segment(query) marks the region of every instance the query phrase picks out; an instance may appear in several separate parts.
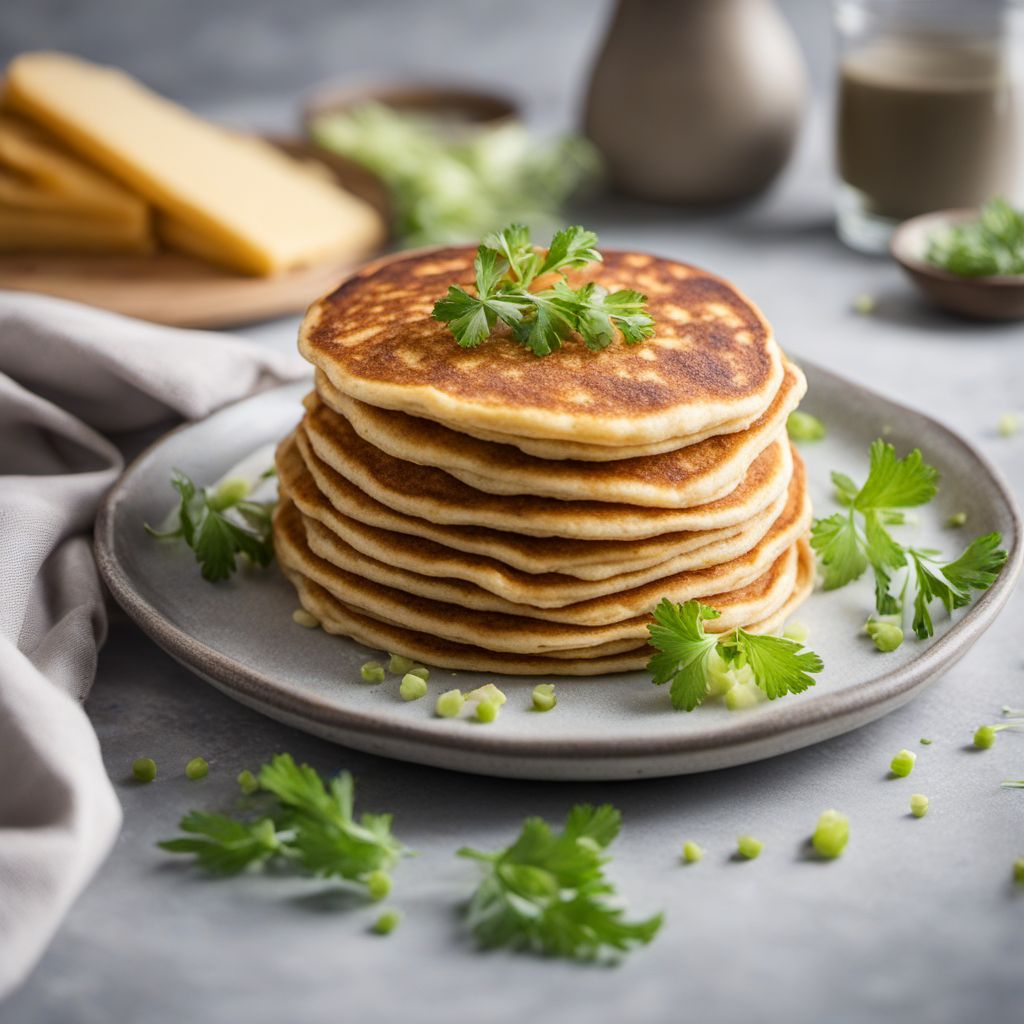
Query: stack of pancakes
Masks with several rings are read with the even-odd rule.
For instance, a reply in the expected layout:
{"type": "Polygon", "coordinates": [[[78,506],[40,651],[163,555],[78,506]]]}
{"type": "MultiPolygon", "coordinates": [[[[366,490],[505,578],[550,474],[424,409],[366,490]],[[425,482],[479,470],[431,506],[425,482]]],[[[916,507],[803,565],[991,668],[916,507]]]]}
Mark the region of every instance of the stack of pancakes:
{"type": "Polygon", "coordinates": [[[609,289],[634,288],[647,294],[657,333],[645,342],[592,352],[576,339],[548,357],[537,358],[500,329],[476,349],[462,349],[430,310],[451,283],[473,287],[473,249],[451,248],[389,258],[370,265],[310,308],[300,332],[300,351],[316,368],[316,389],[305,398],[305,416],[277,452],[281,499],[275,517],[275,550],[303,605],[327,631],[440,667],[520,674],[589,675],[642,667],[649,656],[647,624],[658,601],[698,599],[721,612],[706,628],[775,631],[812,588],[813,565],[806,537],[811,517],[803,464],[786,439],[786,419],[806,390],[802,372],[785,360],[761,312],[727,283],[696,268],[638,253],[613,253],[588,272],[609,289]]]}

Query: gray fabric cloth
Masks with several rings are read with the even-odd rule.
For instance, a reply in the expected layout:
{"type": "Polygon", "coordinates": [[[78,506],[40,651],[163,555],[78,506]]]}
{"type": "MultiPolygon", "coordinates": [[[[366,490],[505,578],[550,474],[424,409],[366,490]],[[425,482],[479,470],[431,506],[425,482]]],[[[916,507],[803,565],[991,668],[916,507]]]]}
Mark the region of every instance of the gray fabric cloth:
{"type": "Polygon", "coordinates": [[[162,327],[40,296],[0,291],[0,657],[0,999],[28,974],[71,904],[110,849],[120,827],[120,809],[102,763],[97,740],[79,703],[89,692],[106,629],[104,597],[92,557],[90,531],[98,503],[124,467],[119,449],[101,434],[147,429],[173,417],[197,418],[226,403],[307,372],[302,361],[224,335],[162,327]]]}

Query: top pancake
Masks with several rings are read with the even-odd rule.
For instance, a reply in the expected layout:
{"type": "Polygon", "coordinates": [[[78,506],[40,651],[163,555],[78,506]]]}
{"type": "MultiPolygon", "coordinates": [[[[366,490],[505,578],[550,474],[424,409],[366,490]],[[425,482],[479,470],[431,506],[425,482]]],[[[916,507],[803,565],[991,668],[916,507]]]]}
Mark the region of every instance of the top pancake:
{"type": "Polygon", "coordinates": [[[634,346],[618,340],[602,352],[592,352],[579,340],[570,340],[556,353],[538,359],[500,328],[477,349],[460,349],[446,325],[430,318],[433,305],[454,282],[472,289],[474,249],[453,246],[387,258],[368,265],[310,308],[300,330],[299,349],[342,393],[372,405],[443,422],[465,432],[482,431],[517,438],[536,438],[605,446],[649,445],[722,429],[736,429],[765,411],[784,377],[782,359],[770,329],[759,310],[728,283],[698,268],[640,253],[612,252],[577,276],[594,277],[607,289],[630,288],[646,293],[656,335],[634,346]]]}

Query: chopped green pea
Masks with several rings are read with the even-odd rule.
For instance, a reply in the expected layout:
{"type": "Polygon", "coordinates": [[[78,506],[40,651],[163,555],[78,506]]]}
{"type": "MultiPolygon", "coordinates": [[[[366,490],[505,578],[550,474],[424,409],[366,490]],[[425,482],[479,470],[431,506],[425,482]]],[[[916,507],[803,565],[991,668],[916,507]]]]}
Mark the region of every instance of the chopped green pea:
{"type": "Polygon", "coordinates": [[[869,293],[861,293],[855,297],[852,304],[854,311],[863,316],[868,316],[875,312],[877,302],[874,296],[869,293]]]}
{"type": "Polygon", "coordinates": [[[369,661],[362,665],[360,671],[362,680],[367,683],[376,684],[383,682],[385,678],[385,671],[383,665],[376,661],[369,661]]]}
{"type": "Polygon", "coordinates": [[[482,700],[477,704],[476,711],[476,718],[483,723],[492,723],[497,718],[499,710],[499,703],[489,700],[482,700]]]}
{"type": "Polygon", "coordinates": [[[1015,435],[1019,429],[1020,423],[1019,417],[1014,413],[1004,413],[998,418],[997,427],[1000,435],[1004,437],[1009,437],[1015,435]]]}
{"type": "Polygon", "coordinates": [[[401,920],[401,914],[397,910],[389,909],[380,914],[371,928],[376,934],[383,935],[388,935],[397,927],[401,920]]]}
{"type": "Polygon", "coordinates": [[[737,844],[738,853],[744,858],[750,860],[755,859],[759,856],[763,849],[763,844],[760,840],[748,835],[738,837],[737,844]]]}
{"type": "Polygon", "coordinates": [[[548,711],[554,708],[557,703],[554,684],[547,683],[547,684],[542,683],[535,686],[532,692],[532,706],[534,710],[542,712],[548,711]]]}
{"type": "Polygon", "coordinates": [[[493,683],[488,683],[465,694],[466,701],[490,701],[495,703],[500,706],[506,703],[507,699],[506,695],[493,683]]]}
{"type": "Polygon", "coordinates": [[[996,740],[996,729],[989,725],[983,725],[976,730],[973,737],[973,743],[976,748],[981,749],[990,749],[994,744],[996,740]]]}
{"type": "Polygon", "coordinates": [[[873,641],[877,649],[881,652],[891,652],[900,647],[904,639],[904,633],[900,626],[889,622],[874,620],[869,620],[865,627],[866,631],[873,641]]]}
{"type": "Polygon", "coordinates": [[[384,899],[390,893],[392,886],[392,880],[389,874],[382,870],[373,870],[366,878],[365,882],[369,896],[372,900],[377,901],[384,899]]]}
{"type": "Polygon", "coordinates": [[[921,745],[928,746],[933,744],[933,740],[929,738],[921,738],[919,741],[921,745]]]}
{"type": "Polygon", "coordinates": [[[1013,876],[1016,883],[1024,885],[1024,857],[1020,857],[1014,862],[1013,871],[1013,876]]]}
{"type": "Polygon", "coordinates": [[[246,498],[249,494],[251,489],[249,482],[241,478],[229,478],[220,483],[209,500],[210,507],[216,511],[222,511],[235,505],[246,498]]]}
{"type": "Polygon", "coordinates": [[[790,413],[787,419],[787,431],[790,438],[797,441],[816,441],[825,438],[827,432],[825,425],[821,419],[809,413],[798,410],[790,413]]]}
{"type": "Polygon", "coordinates": [[[419,699],[423,697],[427,694],[428,690],[427,682],[420,676],[409,673],[403,676],[399,690],[401,698],[406,701],[411,701],[419,699]]]}
{"type": "Polygon", "coordinates": [[[912,815],[917,818],[923,817],[927,814],[929,807],[929,799],[926,795],[920,794],[913,794],[910,799],[910,807],[912,815]]]}
{"type": "Polygon", "coordinates": [[[415,667],[415,663],[412,659],[396,654],[389,654],[389,660],[388,669],[393,674],[404,675],[410,672],[411,669],[415,667]]]}
{"type": "Polygon", "coordinates": [[[450,718],[457,717],[461,711],[466,700],[458,689],[453,689],[443,693],[438,696],[435,707],[435,712],[439,717],[450,718]]]}
{"type": "Polygon", "coordinates": [[[312,629],[319,627],[320,623],[317,618],[303,608],[299,608],[292,612],[292,621],[305,628],[312,629]]]}
{"type": "Polygon", "coordinates": [[[194,757],[186,764],[185,771],[186,776],[192,780],[198,780],[207,776],[209,771],[209,766],[207,761],[201,757],[194,757]]]}
{"type": "Polygon", "coordinates": [[[906,749],[901,749],[893,758],[890,764],[890,769],[893,775],[900,777],[906,777],[910,775],[913,770],[916,760],[916,754],[911,751],[906,749]]]}
{"type": "Polygon", "coordinates": [[[142,783],[147,783],[151,782],[156,778],[157,772],[157,766],[155,761],[150,758],[139,758],[133,761],[132,768],[132,774],[135,780],[142,783]]]}
{"type": "Polygon", "coordinates": [[[804,644],[808,640],[810,633],[808,626],[801,622],[794,622],[787,625],[783,634],[784,638],[791,640],[797,643],[804,644]]]}
{"type": "Polygon", "coordinates": [[[428,668],[422,665],[415,665],[405,673],[418,676],[424,680],[429,680],[430,672],[428,668]]]}
{"type": "Polygon", "coordinates": [[[260,787],[258,779],[252,771],[245,769],[237,775],[237,782],[243,794],[247,795],[251,795],[257,791],[260,787]]]}
{"type": "Polygon", "coordinates": [[[739,682],[725,693],[724,700],[727,707],[730,711],[744,710],[757,705],[761,701],[762,693],[755,683],[739,682]]]}
{"type": "Polygon", "coordinates": [[[817,853],[824,858],[833,859],[840,856],[848,843],[849,835],[849,821],[848,817],[833,809],[828,809],[821,814],[811,838],[812,844],[817,853]]]}
{"type": "Polygon", "coordinates": [[[964,512],[959,512],[949,516],[946,522],[947,527],[952,528],[958,528],[964,526],[967,521],[967,514],[964,512]]]}
{"type": "Polygon", "coordinates": [[[683,846],[683,858],[686,863],[695,863],[700,861],[703,856],[703,850],[700,845],[692,841],[686,841],[683,846]]]}

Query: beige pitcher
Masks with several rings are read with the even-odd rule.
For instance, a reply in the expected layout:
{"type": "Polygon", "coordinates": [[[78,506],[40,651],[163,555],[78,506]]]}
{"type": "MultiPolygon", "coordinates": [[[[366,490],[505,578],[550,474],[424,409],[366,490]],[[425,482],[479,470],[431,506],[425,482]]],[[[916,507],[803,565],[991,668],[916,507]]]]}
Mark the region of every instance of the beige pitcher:
{"type": "Polygon", "coordinates": [[[642,198],[682,204],[718,203],[750,197],[764,190],[787,162],[798,131],[805,102],[806,80],[801,54],[791,30],[771,0],[619,0],[593,71],[585,108],[585,131],[605,157],[612,182],[624,192],[642,198]]]}

